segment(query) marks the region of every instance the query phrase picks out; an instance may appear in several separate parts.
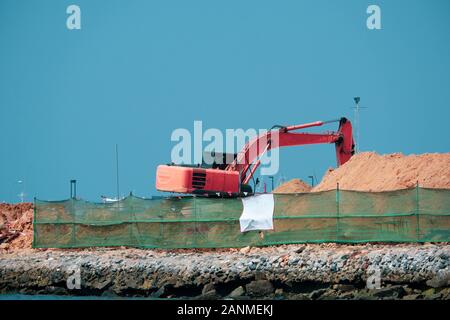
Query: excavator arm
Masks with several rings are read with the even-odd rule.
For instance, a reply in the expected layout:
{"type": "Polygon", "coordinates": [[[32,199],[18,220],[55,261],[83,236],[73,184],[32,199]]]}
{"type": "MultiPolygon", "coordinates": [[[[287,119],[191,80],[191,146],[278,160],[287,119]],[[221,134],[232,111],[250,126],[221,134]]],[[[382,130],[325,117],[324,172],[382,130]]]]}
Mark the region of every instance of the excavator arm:
{"type": "Polygon", "coordinates": [[[259,158],[268,151],[275,148],[313,144],[320,144],[335,143],[336,147],[336,155],[338,167],[343,164],[354,154],[354,144],[351,123],[345,117],[338,120],[326,121],[324,122],[320,121],[307,124],[290,126],[276,126],[277,130],[272,130],[255,138],[245,145],[236,158],[225,170],[232,171],[240,171],[241,183],[246,184],[249,182],[260,163],[259,158]],[[339,122],[339,128],[337,132],[321,133],[306,133],[290,132],[296,130],[323,125],[332,122],[339,122]]]}

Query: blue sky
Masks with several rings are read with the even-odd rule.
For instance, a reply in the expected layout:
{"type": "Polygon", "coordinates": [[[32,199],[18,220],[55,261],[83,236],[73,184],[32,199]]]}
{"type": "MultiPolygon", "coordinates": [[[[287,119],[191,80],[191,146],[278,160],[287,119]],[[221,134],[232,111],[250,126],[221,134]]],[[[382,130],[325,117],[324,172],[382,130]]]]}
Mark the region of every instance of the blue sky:
{"type": "MultiPolygon", "coordinates": [[[[361,105],[368,107],[361,112],[361,150],[382,153],[400,152],[404,153],[449,152],[450,86],[450,1],[359,1],[355,0],[327,1],[110,1],[42,1],[1,0],[0,9],[0,201],[19,201],[17,194],[24,188],[29,201],[35,196],[41,199],[57,200],[69,197],[69,179],[78,179],[78,195],[88,200],[99,200],[99,195],[115,195],[115,144],[119,143],[121,192],[146,196],[157,194],[154,185],[156,165],[170,161],[171,133],[176,128],[193,129],[193,120],[202,120],[205,128],[268,128],[275,124],[294,124],[346,116],[353,120],[353,96],[361,96],[361,105]],[[368,30],[366,9],[372,3],[381,7],[382,30],[368,30]],[[68,30],[66,9],[72,3],[81,7],[81,30],[68,30]]],[[[282,149],[279,177],[306,179],[311,173],[320,178],[328,167],[335,166],[334,148],[330,144],[282,149]]],[[[337,129],[333,124],[325,129],[337,129]]]]}

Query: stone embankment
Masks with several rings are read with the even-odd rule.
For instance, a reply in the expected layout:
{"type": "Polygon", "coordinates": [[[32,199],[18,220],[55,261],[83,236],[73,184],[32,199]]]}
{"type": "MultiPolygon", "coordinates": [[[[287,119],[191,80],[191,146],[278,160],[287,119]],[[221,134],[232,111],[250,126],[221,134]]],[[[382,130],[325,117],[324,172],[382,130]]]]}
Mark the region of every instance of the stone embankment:
{"type": "Polygon", "coordinates": [[[134,296],[158,298],[219,299],[242,299],[246,298],[271,299],[450,299],[449,267],[450,248],[449,244],[365,244],[361,245],[312,244],[308,245],[284,245],[275,247],[207,250],[145,250],[126,248],[112,248],[81,250],[26,250],[0,255],[0,293],[123,296],[134,296]]]}

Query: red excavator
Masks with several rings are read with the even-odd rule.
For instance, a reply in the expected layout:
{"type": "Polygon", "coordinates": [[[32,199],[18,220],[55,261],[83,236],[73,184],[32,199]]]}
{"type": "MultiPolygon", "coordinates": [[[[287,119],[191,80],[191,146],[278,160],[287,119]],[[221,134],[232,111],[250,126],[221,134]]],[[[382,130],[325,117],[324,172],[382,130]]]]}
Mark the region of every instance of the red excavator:
{"type": "Polygon", "coordinates": [[[252,194],[252,189],[249,183],[261,162],[258,158],[268,151],[275,148],[300,145],[334,143],[336,151],[337,165],[341,165],[348,161],[354,153],[354,143],[351,122],[344,117],[338,120],[319,121],[306,124],[287,126],[275,126],[265,133],[249,141],[238,154],[210,153],[213,158],[212,164],[192,165],[179,165],[171,164],[158,166],[156,174],[156,189],[160,191],[205,195],[230,196],[243,196],[252,194]],[[291,131],[320,126],[333,122],[339,122],[338,132],[313,133],[297,132],[291,131]]]}

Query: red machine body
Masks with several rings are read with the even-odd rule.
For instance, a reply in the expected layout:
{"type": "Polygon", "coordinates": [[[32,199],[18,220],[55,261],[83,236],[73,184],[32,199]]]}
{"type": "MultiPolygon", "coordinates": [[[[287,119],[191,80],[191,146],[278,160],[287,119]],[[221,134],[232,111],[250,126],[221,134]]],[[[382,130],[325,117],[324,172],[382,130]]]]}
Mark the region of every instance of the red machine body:
{"type": "Polygon", "coordinates": [[[267,151],[276,148],[312,144],[335,143],[337,166],[341,165],[348,161],[354,153],[354,141],[352,135],[352,127],[350,121],[345,118],[339,120],[327,121],[319,121],[307,124],[288,126],[276,126],[266,133],[258,136],[246,144],[242,150],[236,155],[231,163],[214,168],[208,168],[197,166],[173,165],[158,165],[156,176],[156,189],[162,191],[180,193],[202,194],[209,195],[213,194],[234,196],[251,193],[251,188],[248,184],[260,164],[259,158],[267,151]],[[317,133],[291,132],[297,130],[324,125],[331,122],[339,122],[338,132],[317,133]]]}
{"type": "Polygon", "coordinates": [[[179,166],[173,165],[159,165],[157,169],[156,186],[157,190],[178,193],[218,193],[235,194],[239,193],[239,187],[240,183],[239,176],[239,172],[235,171],[227,171],[216,169],[196,167],[179,166]]]}

